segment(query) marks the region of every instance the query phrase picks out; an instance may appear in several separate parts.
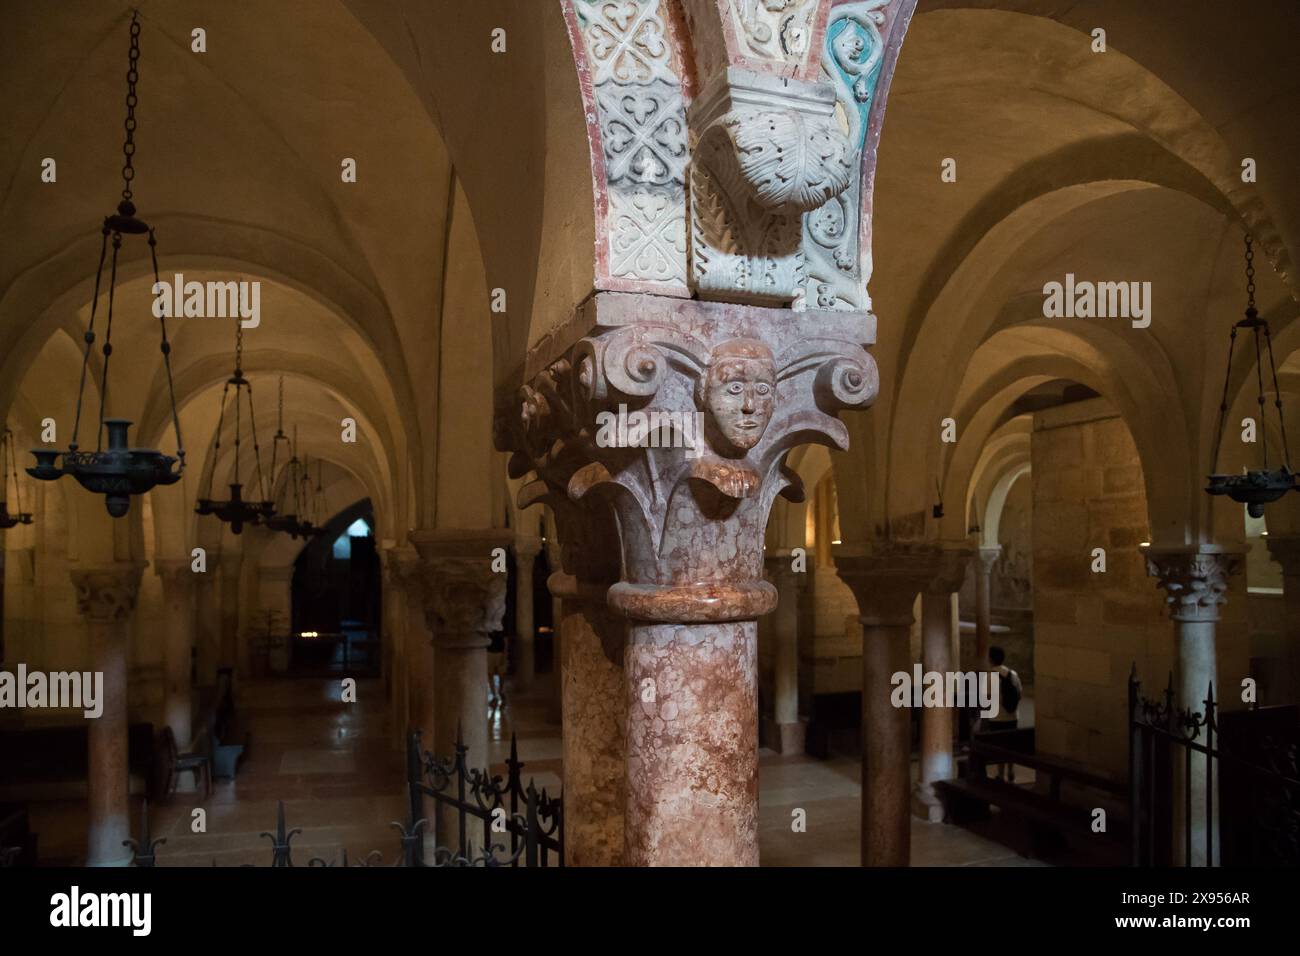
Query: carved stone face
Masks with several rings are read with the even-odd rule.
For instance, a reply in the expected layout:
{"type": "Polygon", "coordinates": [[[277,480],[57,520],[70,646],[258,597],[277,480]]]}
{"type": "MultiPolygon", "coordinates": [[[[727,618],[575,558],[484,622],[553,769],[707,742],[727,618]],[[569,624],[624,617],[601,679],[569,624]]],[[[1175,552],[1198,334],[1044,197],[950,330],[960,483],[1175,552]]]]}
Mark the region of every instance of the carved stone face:
{"type": "Polygon", "coordinates": [[[769,349],[760,342],[745,340],[735,340],[719,347],[711,356],[704,383],[704,403],[718,432],[734,450],[747,451],[757,445],[764,433],[774,411],[776,378],[773,358],[769,349]]]}

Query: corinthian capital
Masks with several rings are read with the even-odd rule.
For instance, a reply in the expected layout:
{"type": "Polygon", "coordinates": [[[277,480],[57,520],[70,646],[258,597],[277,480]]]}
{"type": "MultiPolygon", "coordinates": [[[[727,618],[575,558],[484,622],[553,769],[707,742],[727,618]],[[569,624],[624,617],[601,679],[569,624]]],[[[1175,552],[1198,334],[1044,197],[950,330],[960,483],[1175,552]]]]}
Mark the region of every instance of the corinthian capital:
{"type": "MultiPolygon", "coordinates": [[[[585,305],[580,324],[587,332],[567,347],[531,355],[532,376],[498,418],[498,446],[513,451],[511,475],[537,474],[521,493],[521,505],[543,500],[554,505],[563,530],[565,507],[577,506],[590,515],[616,514],[619,561],[604,564],[624,569],[624,581],[610,589],[610,604],[633,617],[670,620],[733,620],[751,618],[772,609],[776,594],[762,578],[762,533],[777,493],[801,501],[799,479],[783,465],[788,450],[809,442],[847,449],[848,433],[837,413],[870,405],[878,390],[878,370],[862,345],[873,340],[874,318],[863,313],[809,312],[796,324],[788,311],[615,293],[599,293],[585,305]]],[[[575,557],[567,539],[565,569],[571,571],[575,557]]]]}
{"type": "Polygon", "coordinates": [[[1203,622],[1218,621],[1219,607],[1225,602],[1229,579],[1242,568],[1242,555],[1214,550],[1147,550],[1146,557],[1148,575],[1158,578],[1158,584],[1165,592],[1170,615],[1175,621],[1203,622]]]}
{"type": "Polygon", "coordinates": [[[78,612],[91,622],[108,623],[123,621],[130,617],[135,608],[144,562],[121,562],[111,565],[92,568],[73,568],[70,573],[77,593],[78,612]]]}

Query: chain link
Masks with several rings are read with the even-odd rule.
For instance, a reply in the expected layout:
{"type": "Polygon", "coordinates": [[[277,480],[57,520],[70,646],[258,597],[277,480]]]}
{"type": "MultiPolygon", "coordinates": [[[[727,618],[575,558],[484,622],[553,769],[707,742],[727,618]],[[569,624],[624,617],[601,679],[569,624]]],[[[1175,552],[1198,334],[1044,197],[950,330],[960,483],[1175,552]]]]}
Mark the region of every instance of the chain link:
{"type": "Polygon", "coordinates": [[[1255,285],[1254,280],[1255,270],[1253,264],[1254,255],[1253,250],[1253,238],[1248,234],[1245,235],[1245,253],[1248,299],[1248,309],[1254,309],[1255,305],[1255,285]]]}
{"type": "Polygon", "coordinates": [[[127,73],[128,91],[126,98],[127,113],[124,124],[125,136],[123,147],[124,164],[122,169],[123,185],[122,196],[124,200],[129,202],[133,195],[131,185],[134,178],[133,156],[135,152],[134,133],[136,129],[135,108],[137,104],[136,84],[138,80],[138,63],[140,52],[139,44],[140,26],[138,19],[138,11],[134,11],[130,31],[129,69],[127,73]]]}

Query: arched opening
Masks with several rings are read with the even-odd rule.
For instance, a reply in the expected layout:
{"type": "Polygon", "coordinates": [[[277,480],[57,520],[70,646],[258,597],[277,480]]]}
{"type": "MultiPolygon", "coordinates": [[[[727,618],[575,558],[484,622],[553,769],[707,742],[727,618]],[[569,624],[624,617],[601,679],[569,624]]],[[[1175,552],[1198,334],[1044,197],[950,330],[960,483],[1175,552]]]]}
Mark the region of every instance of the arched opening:
{"type": "Polygon", "coordinates": [[[340,511],[324,525],[325,533],[311,539],[294,561],[291,583],[291,652],[287,673],[294,675],[344,674],[369,677],[378,676],[381,662],[382,622],[382,577],[374,533],[375,524],[374,511],[369,499],[363,499],[340,511]]]}

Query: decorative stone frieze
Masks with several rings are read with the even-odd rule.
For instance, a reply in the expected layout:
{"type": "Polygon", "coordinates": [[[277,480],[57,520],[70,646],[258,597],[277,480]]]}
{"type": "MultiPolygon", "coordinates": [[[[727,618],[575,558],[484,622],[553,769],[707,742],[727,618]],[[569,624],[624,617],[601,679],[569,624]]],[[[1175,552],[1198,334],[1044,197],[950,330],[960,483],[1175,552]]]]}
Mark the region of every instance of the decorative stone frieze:
{"type": "Polygon", "coordinates": [[[890,76],[916,0],[872,0],[834,5],[826,0],[565,0],[563,5],[585,107],[592,166],[596,229],[595,288],[810,309],[871,310],[866,285],[871,275],[870,211],[876,152],[890,76]]]}
{"type": "Polygon", "coordinates": [[[643,0],[633,3],[604,0],[572,0],[564,6],[585,103],[592,156],[597,224],[596,276],[598,287],[686,295],[687,240],[685,173],[688,157],[687,130],[682,80],[667,10],[662,0],[643,0]]]}

